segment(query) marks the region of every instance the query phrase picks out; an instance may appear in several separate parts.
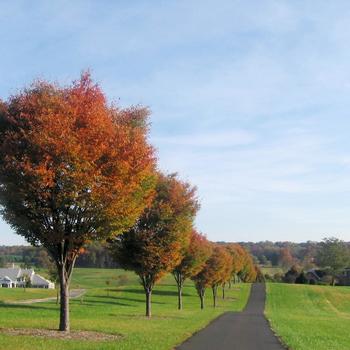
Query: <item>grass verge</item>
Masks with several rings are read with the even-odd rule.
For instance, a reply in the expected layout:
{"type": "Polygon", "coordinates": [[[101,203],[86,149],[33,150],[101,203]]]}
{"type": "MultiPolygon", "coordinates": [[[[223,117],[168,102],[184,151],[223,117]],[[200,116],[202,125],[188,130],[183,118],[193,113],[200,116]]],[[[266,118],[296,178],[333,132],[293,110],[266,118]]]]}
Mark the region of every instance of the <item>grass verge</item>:
{"type": "Polygon", "coordinates": [[[320,286],[285,284],[271,283],[267,285],[267,294],[266,315],[270,322],[273,329],[292,350],[350,350],[350,287],[342,287],[320,286]]]}

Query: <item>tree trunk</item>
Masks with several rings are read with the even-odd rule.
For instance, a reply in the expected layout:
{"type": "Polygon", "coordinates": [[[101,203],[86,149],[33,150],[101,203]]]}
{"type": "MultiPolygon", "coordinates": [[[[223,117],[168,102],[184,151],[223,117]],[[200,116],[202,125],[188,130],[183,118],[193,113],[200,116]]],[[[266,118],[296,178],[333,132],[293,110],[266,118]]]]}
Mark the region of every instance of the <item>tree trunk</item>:
{"type": "Polygon", "coordinates": [[[217,289],[217,288],[216,284],[215,286],[212,287],[213,299],[213,306],[215,309],[216,305],[217,289]]]}
{"type": "Polygon", "coordinates": [[[174,270],[173,273],[174,278],[176,282],[178,290],[178,310],[182,310],[183,309],[182,294],[183,287],[185,278],[184,277],[182,273],[176,270],[174,270]]]}
{"type": "Polygon", "coordinates": [[[204,295],[202,294],[200,294],[200,302],[201,310],[205,309],[204,308],[204,295]]]}
{"type": "Polygon", "coordinates": [[[144,289],[146,298],[146,317],[151,318],[152,313],[151,308],[151,297],[154,284],[155,284],[154,277],[154,276],[150,274],[148,275],[139,275],[141,283],[144,289]]]}
{"type": "Polygon", "coordinates": [[[181,284],[179,285],[178,286],[178,310],[182,310],[183,306],[182,299],[182,284],[181,284]]]}
{"type": "Polygon", "coordinates": [[[150,289],[148,289],[145,291],[146,295],[146,317],[150,318],[152,313],[151,312],[151,300],[152,290],[150,289]]]}
{"type": "Polygon", "coordinates": [[[71,277],[77,254],[70,259],[64,258],[56,263],[58,271],[59,280],[60,286],[60,316],[59,331],[70,332],[69,305],[69,290],[71,277]]]}
{"type": "Polygon", "coordinates": [[[59,330],[62,331],[68,332],[70,331],[69,310],[69,279],[65,278],[68,276],[66,276],[64,267],[60,269],[59,273],[60,281],[60,319],[59,330]]]}
{"type": "Polygon", "coordinates": [[[223,283],[222,288],[222,299],[225,299],[225,283],[223,283]]]}
{"type": "Polygon", "coordinates": [[[59,301],[59,289],[57,288],[57,284],[56,287],[56,305],[58,305],[59,301]]]}
{"type": "Polygon", "coordinates": [[[232,283],[231,278],[230,278],[228,282],[229,286],[229,288],[230,290],[232,285],[230,284],[232,283]]]}

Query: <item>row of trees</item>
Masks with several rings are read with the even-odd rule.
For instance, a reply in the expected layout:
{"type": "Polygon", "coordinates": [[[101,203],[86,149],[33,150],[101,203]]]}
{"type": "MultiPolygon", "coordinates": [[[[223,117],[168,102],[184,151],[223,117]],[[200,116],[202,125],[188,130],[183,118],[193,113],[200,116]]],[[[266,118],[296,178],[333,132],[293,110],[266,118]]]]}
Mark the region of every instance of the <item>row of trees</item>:
{"type": "MultiPolygon", "coordinates": [[[[176,175],[164,175],[157,170],[155,151],[148,141],[149,126],[147,109],[140,107],[121,109],[109,103],[99,86],[93,83],[89,74],[85,73],[69,86],[61,86],[43,81],[39,81],[5,101],[0,101],[0,205],[2,216],[18,234],[22,235],[31,245],[44,247],[57,268],[60,286],[60,331],[69,331],[69,287],[74,266],[77,258],[90,242],[109,240],[116,260],[139,275],[149,301],[154,284],[167,272],[174,271],[180,290],[187,275],[180,266],[186,256],[189,260],[193,258],[189,253],[194,218],[199,207],[195,188],[179,180],[176,175]]],[[[203,251],[201,262],[196,268],[198,272],[195,276],[188,272],[194,280],[198,290],[202,293],[204,287],[211,286],[216,294],[218,284],[226,283],[230,270],[227,265],[233,265],[232,255],[222,247],[209,245],[203,251]]],[[[253,271],[244,267],[240,274],[245,278],[253,278],[253,271]]],[[[197,241],[207,242],[204,237],[198,236],[197,241]]]]}

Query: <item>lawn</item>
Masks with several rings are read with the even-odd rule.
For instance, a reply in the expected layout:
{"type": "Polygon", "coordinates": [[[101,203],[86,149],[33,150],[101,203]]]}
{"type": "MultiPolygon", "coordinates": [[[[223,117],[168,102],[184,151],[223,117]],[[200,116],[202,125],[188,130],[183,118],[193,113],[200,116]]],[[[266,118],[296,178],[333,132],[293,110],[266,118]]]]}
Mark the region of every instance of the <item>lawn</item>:
{"type": "MultiPolygon", "coordinates": [[[[155,289],[153,295],[153,319],[147,319],[143,316],[145,311],[143,290],[138,283],[137,277],[133,274],[120,270],[88,269],[76,269],[73,273],[72,288],[87,288],[86,296],[71,301],[71,325],[73,330],[88,330],[122,335],[118,341],[93,342],[79,341],[4,335],[0,333],[0,348],[31,350],[40,349],[60,350],[69,349],[95,349],[104,350],[111,349],[115,350],[140,349],[169,350],[184,340],[196,331],[202,328],[221,313],[228,310],[242,310],[248,298],[250,289],[250,284],[237,284],[227,291],[227,297],[225,301],[219,299],[219,306],[214,310],[211,305],[211,292],[207,291],[205,311],[201,311],[199,307],[199,299],[191,282],[188,282],[184,289],[184,310],[177,311],[176,289],[172,276],[167,276],[155,289]],[[109,280],[109,287],[105,282],[109,280]]],[[[0,327],[37,328],[56,329],[58,324],[58,308],[53,301],[39,304],[23,305],[12,305],[0,304],[0,327]]]]}
{"type": "Polygon", "coordinates": [[[274,267],[264,266],[260,266],[260,268],[263,274],[270,274],[268,275],[273,276],[278,273],[282,274],[283,273],[283,269],[280,267],[274,267]]]}
{"type": "Polygon", "coordinates": [[[292,350],[349,350],[350,346],[350,287],[342,287],[280,284],[271,283],[267,285],[267,297],[266,314],[271,323],[273,329],[292,350]]]}
{"type": "Polygon", "coordinates": [[[38,299],[42,298],[55,297],[56,295],[56,291],[51,289],[31,288],[0,288],[0,303],[4,303],[8,302],[24,300],[31,299],[38,299]]]}

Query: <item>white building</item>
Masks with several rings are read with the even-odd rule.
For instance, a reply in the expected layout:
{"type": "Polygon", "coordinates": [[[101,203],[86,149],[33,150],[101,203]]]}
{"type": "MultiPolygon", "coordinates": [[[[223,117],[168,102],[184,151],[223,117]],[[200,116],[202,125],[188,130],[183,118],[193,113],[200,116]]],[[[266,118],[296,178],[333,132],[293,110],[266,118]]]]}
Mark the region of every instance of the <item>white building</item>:
{"type": "Polygon", "coordinates": [[[25,287],[26,282],[30,281],[30,286],[33,288],[43,288],[54,289],[55,287],[54,283],[50,281],[35,273],[33,269],[23,269],[16,267],[10,268],[0,268],[0,288],[10,288],[25,287]]]}

